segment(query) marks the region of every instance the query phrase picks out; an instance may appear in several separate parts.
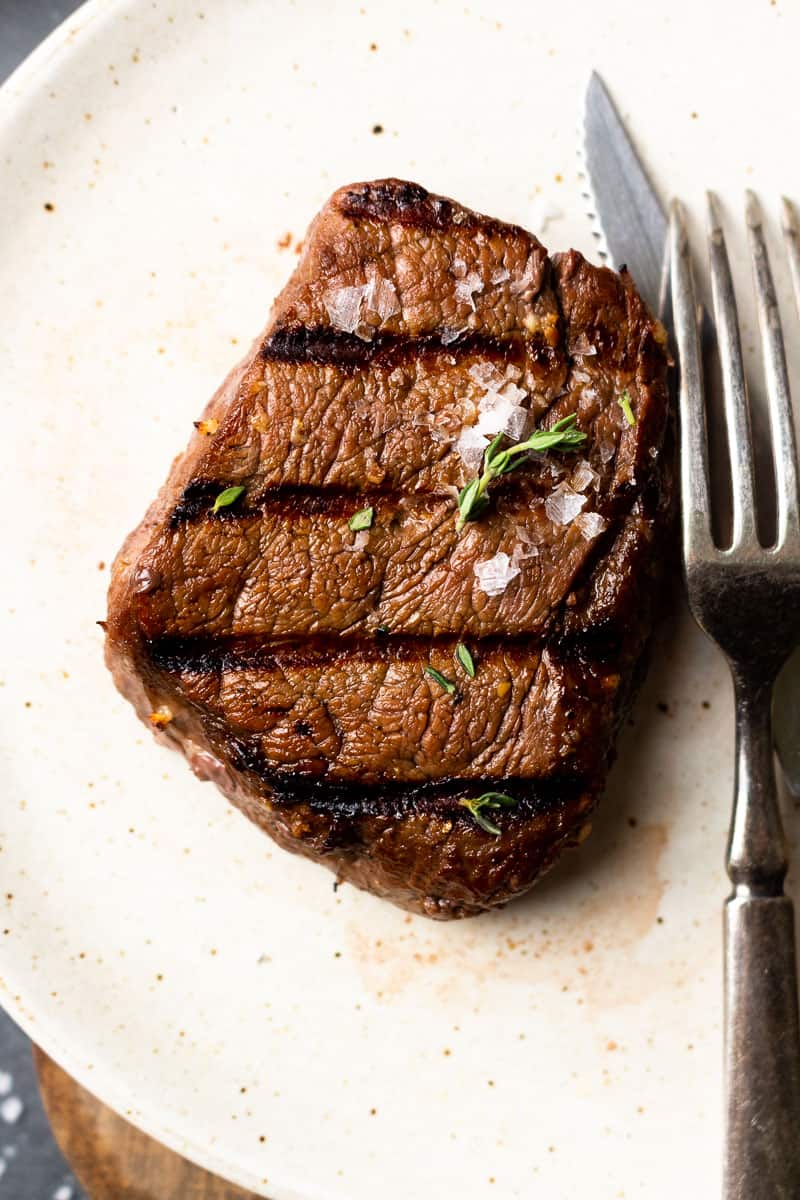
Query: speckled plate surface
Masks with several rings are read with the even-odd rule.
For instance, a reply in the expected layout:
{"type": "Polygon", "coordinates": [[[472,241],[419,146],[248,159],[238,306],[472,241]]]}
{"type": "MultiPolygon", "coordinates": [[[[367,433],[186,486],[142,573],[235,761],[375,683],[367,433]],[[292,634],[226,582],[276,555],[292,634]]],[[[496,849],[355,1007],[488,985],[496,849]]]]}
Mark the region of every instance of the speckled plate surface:
{"type": "Polygon", "coordinates": [[[341,182],[396,173],[533,228],[551,248],[593,248],[576,172],[576,124],[589,67],[601,68],[645,146],[656,180],[697,207],[705,183],[737,204],[743,187],[757,182],[774,216],[778,189],[800,196],[795,65],[800,13],[787,3],[699,4],[682,0],[631,20],[629,4],[504,5],[427,0],[336,4],[242,0],[97,0],[43,46],[0,93],[0,391],[3,408],[2,744],[0,998],[37,1041],[101,1098],[189,1157],[276,1200],[400,1200],[458,1194],[461,1199],[712,1196],[718,1189],[721,866],[731,779],[731,702],[722,662],[681,617],[665,629],[592,838],[525,901],[480,921],[435,926],[347,888],[334,894],[329,873],[281,853],[173,756],[155,746],[114,690],[102,664],[100,630],[109,559],[144,510],[210,392],[262,324],[269,304],[295,263],[295,242],[326,195],[341,182]]]}

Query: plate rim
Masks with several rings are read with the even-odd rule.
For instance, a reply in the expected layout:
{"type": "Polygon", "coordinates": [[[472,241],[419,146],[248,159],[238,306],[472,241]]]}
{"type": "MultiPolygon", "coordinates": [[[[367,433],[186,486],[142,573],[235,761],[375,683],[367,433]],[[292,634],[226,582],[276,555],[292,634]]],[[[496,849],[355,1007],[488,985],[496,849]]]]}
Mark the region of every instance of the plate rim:
{"type": "MultiPolygon", "coordinates": [[[[264,1178],[252,1173],[243,1165],[217,1155],[205,1145],[160,1123],[157,1117],[142,1109],[122,1077],[106,1070],[102,1063],[93,1064],[92,1071],[84,1066],[47,1020],[27,1012],[23,995],[15,995],[14,983],[7,976],[0,979],[0,994],[3,1008],[29,1039],[98,1100],[145,1134],[182,1157],[229,1182],[266,1197],[264,1178]]],[[[23,108],[36,102],[47,70],[58,68],[68,61],[87,31],[97,28],[100,22],[116,23],[124,11],[139,8],[143,0],[85,0],[82,4],[60,23],[29,53],[0,86],[0,142],[23,108]]],[[[289,1197],[291,1185],[279,1188],[282,1197],[289,1197]]]]}

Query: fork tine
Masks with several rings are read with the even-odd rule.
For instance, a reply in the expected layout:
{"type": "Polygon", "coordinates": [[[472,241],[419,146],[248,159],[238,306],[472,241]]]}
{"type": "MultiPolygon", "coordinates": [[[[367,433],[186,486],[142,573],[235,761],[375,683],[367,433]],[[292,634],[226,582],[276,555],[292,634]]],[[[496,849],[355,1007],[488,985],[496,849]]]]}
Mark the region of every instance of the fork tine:
{"type": "Polygon", "coordinates": [[[735,295],[717,197],[708,191],[709,252],[712,288],[724,397],[724,405],[731,473],[733,509],[732,550],[747,543],[754,548],[758,542],[755,521],[755,499],[750,422],[735,295]]]}
{"type": "Polygon", "coordinates": [[[714,547],[711,535],[708,459],[702,366],[696,300],[688,235],[683,207],[678,201],[673,201],[670,212],[670,242],[673,286],[672,293],[674,327],[680,365],[680,419],[682,516],[684,556],[687,565],[692,558],[713,556],[714,547]]]}
{"type": "Polygon", "coordinates": [[[800,221],[795,207],[788,198],[782,197],[783,211],[783,231],[790,267],[796,306],[800,317],[800,221]]]}
{"type": "Polygon", "coordinates": [[[777,298],[769,262],[760,205],[754,193],[746,192],[746,213],[762,343],[772,437],[777,496],[777,519],[776,548],[781,547],[789,535],[795,542],[800,536],[800,523],[798,495],[797,460],[791,405],[791,398],[777,298]]]}

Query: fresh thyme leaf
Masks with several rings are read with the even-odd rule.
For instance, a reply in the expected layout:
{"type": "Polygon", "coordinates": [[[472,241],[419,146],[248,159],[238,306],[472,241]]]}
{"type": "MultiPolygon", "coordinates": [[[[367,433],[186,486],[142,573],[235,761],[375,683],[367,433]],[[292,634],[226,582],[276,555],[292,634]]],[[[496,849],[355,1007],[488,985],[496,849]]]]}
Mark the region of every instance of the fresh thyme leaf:
{"type": "Polygon", "coordinates": [[[575,427],[578,415],[574,413],[563,418],[548,430],[536,430],[528,439],[502,450],[498,449],[504,437],[502,432],[496,435],[484,452],[483,469],[481,474],[467,484],[459,493],[458,502],[459,515],[457,521],[457,531],[461,532],[466,522],[475,520],[487,509],[489,501],[485,491],[493,480],[514,470],[524,462],[521,456],[533,451],[539,452],[551,449],[567,450],[582,444],[588,435],[575,427]]]}
{"type": "Polygon", "coordinates": [[[628,425],[632,426],[636,424],[636,418],[633,412],[629,391],[626,388],[617,402],[622,410],[628,425]]]}
{"type": "Polygon", "coordinates": [[[506,434],[501,431],[494,437],[487,447],[484,456],[484,464],[487,468],[495,459],[496,454],[506,434]]]}
{"type": "Polygon", "coordinates": [[[245,491],[245,487],[240,485],[225,488],[218,496],[214,503],[212,512],[217,513],[220,509],[231,506],[245,491]]]}
{"type": "Polygon", "coordinates": [[[390,628],[388,624],[381,624],[376,627],[376,634],[386,635],[390,633],[390,628]]]}
{"type": "Polygon", "coordinates": [[[463,669],[470,678],[474,678],[476,673],[474,661],[471,652],[465,644],[461,643],[456,645],[455,655],[457,660],[463,669]]]}
{"type": "Polygon", "coordinates": [[[488,809],[494,810],[506,807],[514,807],[517,803],[516,799],[504,793],[490,791],[477,798],[459,800],[459,805],[466,808],[470,813],[475,821],[484,831],[497,836],[501,836],[501,829],[485,816],[483,810],[488,809]]]}
{"type": "Polygon", "coordinates": [[[355,513],[350,519],[348,523],[349,530],[358,531],[369,529],[372,525],[374,514],[374,508],[370,506],[355,513]]]}
{"type": "Polygon", "coordinates": [[[426,664],[423,672],[433,679],[450,695],[454,695],[457,690],[455,683],[449,680],[440,672],[431,666],[426,664]]]}

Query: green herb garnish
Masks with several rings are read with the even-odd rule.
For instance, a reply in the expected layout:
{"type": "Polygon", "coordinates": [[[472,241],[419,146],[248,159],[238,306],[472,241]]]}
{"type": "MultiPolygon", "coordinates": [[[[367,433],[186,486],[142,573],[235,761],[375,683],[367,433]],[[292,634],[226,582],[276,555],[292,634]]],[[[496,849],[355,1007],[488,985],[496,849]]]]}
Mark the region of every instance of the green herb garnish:
{"type": "Polygon", "coordinates": [[[474,661],[471,653],[465,644],[459,643],[456,647],[455,656],[459,664],[470,678],[474,678],[476,673],[474,661]]]}
{"type": "Polygon", "coordinates": [[[455,683],[449,680],[440,672],[431,666],[426,664],[423,672],[433,679],[450,695],[454,695],[457,690],[455,683]]]}
{"type": "Polygon", "coordinates": [[[390,631],[389,625],[384,623],[377,626],[375,630],[375,634],[388,635],[390,631]]]}
{"type": "Polygon", "coordinates": [[[505,807],[512,807],[517,804],[517,800],[507,794],[491,791],[473,799],[465,799],[458,801],[459,805],[466,808],[470,813],[477,824],[486,832],[496,836],[501,836],[501,829],[482,814],[484,809],[499,809],[505,807]]]}
{"type": "Polygon", "coordinates": [[[246,490],[244,486],[236,485],[225,489],[218,495],[214,503],[212,511],[214,514],[223,508],[228,507],[235,503],[238,499],[246,490]]]}
{"type": "Polygon", "coordinates": [[[633,412],[629,391],[626,388],[617,402],[621,408],[628,425],[632,426],[636,424],[636,418],[633,412]]]}
{"type": "Polygon", "coordinates": [[[370,506],[356,512],[350,519],[348,523],[349,529],[353,531],[359,531],[369,529],[372,525],[374,514],[374,509],[370,506]]]}
{"type": "Polygon", "coordinates": [[[458,501],[459,515],[456,528],[460,532],[466,522],[475,520],[487,509],[489,501],[486,494],[489,484],[495,479],[516,469],[523,461],[520,456],[532,451],[544,451],[550,449],[571,449],[583,443],[588,435],[574,427],[578,416],[573,413],[564,418],[548,430],[537,430],[526,440],[503,450],[499,448],[505,436],[501,431],[491,442],[484,453],[482,473],[465,486],[459,494],[458,501]]]}

